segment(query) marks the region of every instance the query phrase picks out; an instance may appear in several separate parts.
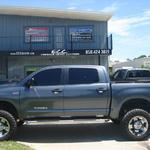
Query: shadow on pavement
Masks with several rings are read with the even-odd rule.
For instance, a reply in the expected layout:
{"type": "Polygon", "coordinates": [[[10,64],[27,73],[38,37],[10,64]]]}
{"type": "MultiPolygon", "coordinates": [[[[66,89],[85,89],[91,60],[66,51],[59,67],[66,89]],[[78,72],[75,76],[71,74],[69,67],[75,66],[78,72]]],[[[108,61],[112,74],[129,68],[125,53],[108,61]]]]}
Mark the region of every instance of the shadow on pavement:
{"type": "Polygon", "coordinates": [[[101,124],[65,124],[59,125],[61,124],[51,125],[25,125],[21,127],[19,127],[15,136],[14,139],[15,140],[22,142],[37,143],[65,143],[84,142],[89,142],[106,141],[113,140],[120,141],[124,141],[125,139],[122,135],[120,127],[111,123],[105,123],[101,124]]]}

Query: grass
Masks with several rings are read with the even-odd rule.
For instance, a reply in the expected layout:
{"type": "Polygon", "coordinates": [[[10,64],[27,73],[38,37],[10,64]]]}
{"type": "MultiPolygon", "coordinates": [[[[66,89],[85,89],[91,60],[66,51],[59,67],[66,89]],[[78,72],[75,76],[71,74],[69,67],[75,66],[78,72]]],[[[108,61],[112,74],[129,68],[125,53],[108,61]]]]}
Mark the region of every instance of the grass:
{"type": "Polygon", "coordinates": [[[11,141],[3,141],[5,142],[0,142],[0,150],[33,150],[33,149],[29,147],[19,143],[11,141]]]}

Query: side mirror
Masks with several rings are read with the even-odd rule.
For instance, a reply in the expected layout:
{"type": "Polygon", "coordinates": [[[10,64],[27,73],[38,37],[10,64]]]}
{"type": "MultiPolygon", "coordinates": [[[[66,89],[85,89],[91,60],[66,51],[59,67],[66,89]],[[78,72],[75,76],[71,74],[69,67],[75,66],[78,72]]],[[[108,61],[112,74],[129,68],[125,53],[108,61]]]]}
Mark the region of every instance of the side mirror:
{"type": "Polygon", "coordinates": [[[29,90],[30,88],[30,87],[34,85],[34,78],[29,79],[25,84],[25,88],[26,86],[29,90]]]}

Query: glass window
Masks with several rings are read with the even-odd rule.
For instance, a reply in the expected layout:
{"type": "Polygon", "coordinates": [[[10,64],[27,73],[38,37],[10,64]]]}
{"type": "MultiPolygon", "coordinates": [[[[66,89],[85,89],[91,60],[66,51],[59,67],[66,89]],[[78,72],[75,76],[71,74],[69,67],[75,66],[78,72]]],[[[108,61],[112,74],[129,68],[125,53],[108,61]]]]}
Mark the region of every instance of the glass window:
{"type": "Polygon", "coordinates": [[[142,77],[142,71],[138,70],[136,71],[134,71],[134,77],[138,77],[136,78],[141,77],[142,77]]]}
{"type": "Polygon", "coordinates": [[[131,78],[135,77],[136,71],[129,71],[128,73],[128,77],[131,78]]]}
{"type": "Polygon", "coordinates": [[[37,86],[43,86],[56,85],[60,85],[61,81],[61,69],[48,69],[50,70],[45,70],[40,72],[33,76],[34,81],[34,85],[37,86]]]}
{"type": "Polygon", "coordinates": [[[92,26],[77,26],[75,27],[71,27],[69,28],[70,40],[75,41],[87,41],[92,40],[93,28],[92,26]]]}
{"type": "Polygon", "coordinates": [[[137,77],[135,78],[142,77],[150,77],[150,71],[146,70],[132,70],[134,71],[129,71],[128,76],[131,78],[137,77]]]}
{"type": "Polygon", "coordinates": [[[118,80],[123,80],[125,76],[127,70],[119,70],[115,72],[113,76],[113,79],[118,80]]]}
{"type": "Polygon", "coordinates": [[[141,71],[141,77],[150,77],[150,71],[146,70],[142,70],[144,71],[141,71]]]}
{"type": "Polygon", "coordinates": [[[98,73],[96,69],[84,68],[70,68],[69,71],[69,84],[84,84],[95,83],[99,82],[99,78],[98,73]]]}

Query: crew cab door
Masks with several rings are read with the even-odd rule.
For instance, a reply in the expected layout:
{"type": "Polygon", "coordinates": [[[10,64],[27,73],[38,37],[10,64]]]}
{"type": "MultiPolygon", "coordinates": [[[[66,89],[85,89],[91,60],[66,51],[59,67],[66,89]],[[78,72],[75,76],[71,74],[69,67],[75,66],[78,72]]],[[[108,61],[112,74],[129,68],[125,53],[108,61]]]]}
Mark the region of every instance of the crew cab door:
{"type": "Polygon", "coordinates": [[[33,79],[31,80],[35,82],[33,82],[31,87],[29,88],[25,87],[22,89],[20,98],[21,100],[21,108],[23,116],[28,118],[33,117],[33,118],[38,117],[55,117],[63,115],[63,93],[64,87],[62,83],[63,81],[62,76],[63,70],[60,68],[55,68],[53,69],[49,69],[43,70],[30,77],[29,80],[33,79]]]}
{"type": "Polygon", "coordinates": [[[67,71],[68,74],[67,83],[64,88],[64,112],[66,116],[103,116],[107,114],[108,112],[108,103],[110,95],[109,84],[104,82],[104,76],[101,76],[101,73],[95,68],[78,68],[72,67],[74,68],[69,68],[67,71]]]}

